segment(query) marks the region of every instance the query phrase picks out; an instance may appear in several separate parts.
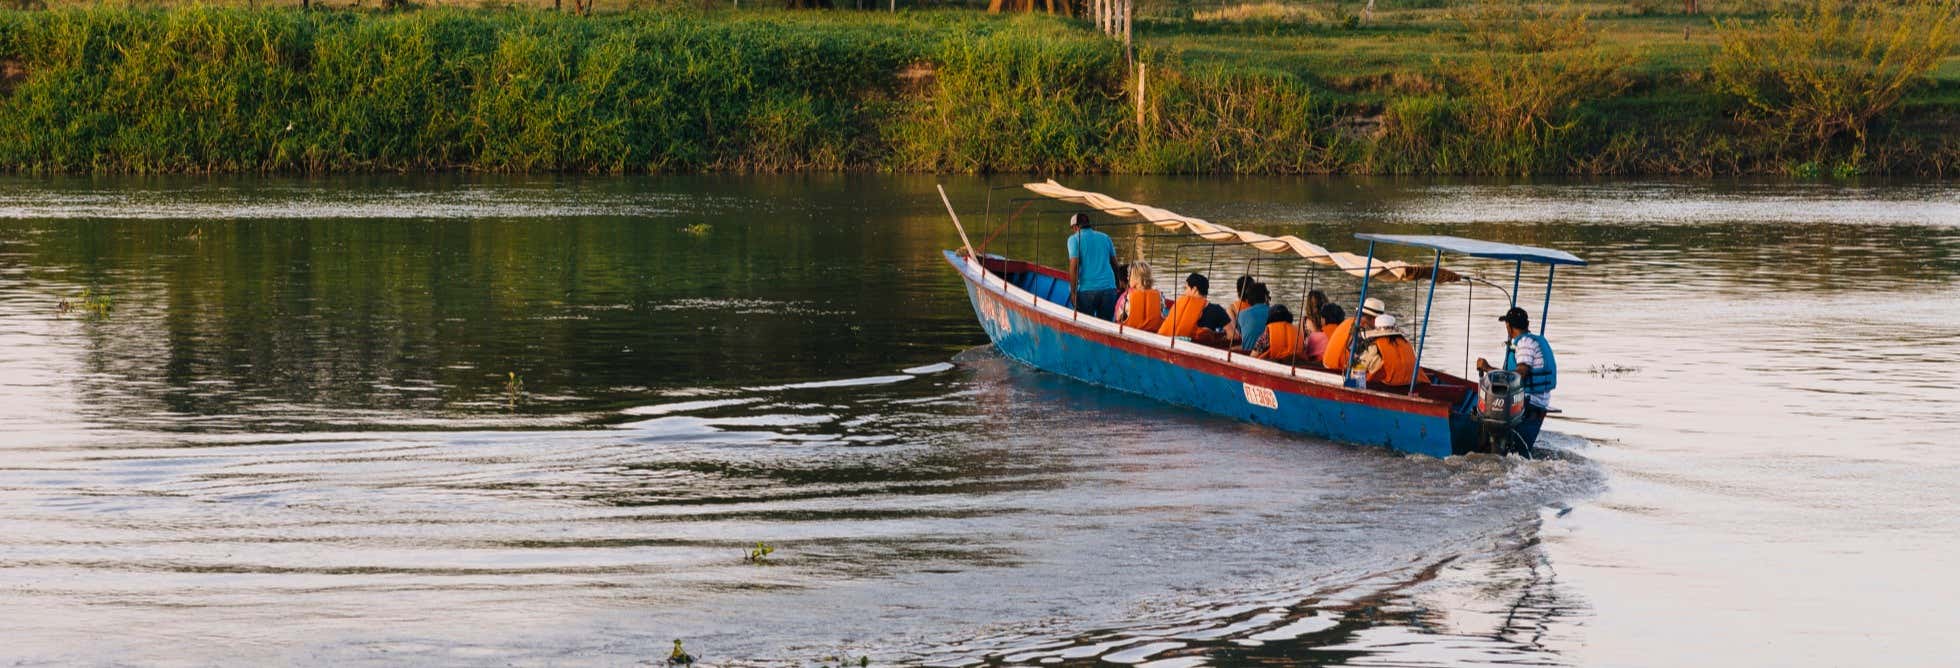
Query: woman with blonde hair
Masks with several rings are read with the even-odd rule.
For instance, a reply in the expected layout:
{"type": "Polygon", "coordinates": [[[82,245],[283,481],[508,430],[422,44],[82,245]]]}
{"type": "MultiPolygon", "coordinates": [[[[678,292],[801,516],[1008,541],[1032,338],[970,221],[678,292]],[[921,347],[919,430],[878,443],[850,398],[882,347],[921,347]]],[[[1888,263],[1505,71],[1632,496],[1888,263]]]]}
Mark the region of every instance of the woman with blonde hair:
{"type": "Polygon", "coordinates": [[[1163,322],[1163,296],[1155,289],[1151,268],[1147,262],[1140,260],[1131,264],[1128,278],[1130,289],[1124,304],[1118,315],[1117,321],[1127,327],[1156,331],[1163,322]]]}

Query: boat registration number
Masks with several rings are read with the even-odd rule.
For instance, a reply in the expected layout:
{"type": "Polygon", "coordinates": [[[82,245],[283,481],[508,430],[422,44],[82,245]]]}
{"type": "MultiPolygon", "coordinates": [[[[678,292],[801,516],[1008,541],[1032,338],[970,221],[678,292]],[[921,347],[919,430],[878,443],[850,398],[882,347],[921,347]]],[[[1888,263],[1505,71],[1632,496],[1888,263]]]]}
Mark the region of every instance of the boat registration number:
{"type": "Polygon", "coordinates": [[[1276,394],[1272,389],[1244,383],[1244,395],[1247,402],[1254,405],[1276,410],[1278,406],[1276,394]]]}

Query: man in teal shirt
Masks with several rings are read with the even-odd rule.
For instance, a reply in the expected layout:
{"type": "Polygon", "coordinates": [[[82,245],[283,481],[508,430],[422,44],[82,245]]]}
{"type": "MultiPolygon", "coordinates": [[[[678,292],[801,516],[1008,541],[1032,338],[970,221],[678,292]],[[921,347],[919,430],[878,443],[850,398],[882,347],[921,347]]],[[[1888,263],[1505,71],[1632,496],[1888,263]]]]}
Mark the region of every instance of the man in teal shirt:
{"type": "Polygon", "coordinates": [[[1115,279],[1115,266],[1116,258],[1113,242],[1108,235],[1094,230],[1084,214],[1075,213],[1069,221],[1074,232],[1067,241],[1070,274],[1074,287],[1074,303],[1076,310],[1106,320],[1113,320],[1118,291],[1115,279]]]}

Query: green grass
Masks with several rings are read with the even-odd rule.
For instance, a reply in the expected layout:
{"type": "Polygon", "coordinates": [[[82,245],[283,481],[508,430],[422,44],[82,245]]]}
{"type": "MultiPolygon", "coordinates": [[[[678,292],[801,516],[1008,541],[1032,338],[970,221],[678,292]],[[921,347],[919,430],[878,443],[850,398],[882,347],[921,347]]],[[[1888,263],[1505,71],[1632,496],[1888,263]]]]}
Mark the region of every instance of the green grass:
{"type": "MultiPolygon", "coordinates": [[[[1288,20],[1196,21],[1159,13],[1138,22],[1138,54],[1149,69],[1144,123],[1137,123],[1136,76],[1121,45],[1068,20],[1037,16],[1001,17],[968,10],[883,12],[615,11],[584,18],[538,9],[433,9],[391,12],[195,6],[169,9],[91,6],[1,14],[0,77],[0,170],[37,172],[375,171],[440,169],[591,172],[824,170],[1217,173],[1711,173],[1788,171],[1793,161],[1860,160],[1866,173],[1948,174],[1960,164],[1960,58],[1949,58],[1859,147],[1823,146],[1794,155],[1759,144],[1734,121],[1735,103],[1714,92],[1706,77],[1717,43],[1709,18],[1636,11],[1633,3],[1590,3],[1602,50],[1624,58],[1626,85],[1559,111],[1553,130],[1492,134],[1475,127],[1463,71],[1478,55],[1476,40],[1448,2],[1387,2],[1373,23],[1351,28],[1339,18],[1360,4],[1322,2],[1288,20]]],[[[1760,13],[1773,2],[1706,3],[1760,13]]]]}
{"type": "MultiPolygon", "coordinates": [[[[1435,76],[1468,56],[1472,47],[1464,24],[1447,9],[1383,12],[1379,21],[1354,29],[1316,22],[1229,24],[1218,25],[1179,19],[1149,19],[1139,22],[1139,40],[1146,46],[1179,54],[1186,62],[1254,69],[1286,71],[1332,82],[1365,81],[1401,74],[1435,76]]],[[[1762,16],[1760,9],[1771,3],[1726,3],[1710,1],[1709,5],[1741,4],[1752,11],[1695,15],[1627,15],[1613,10],[1629,3],[1572,3],[1577,8],[1593,10],[1592,19],[1606,48],[1630,56],[1632,74],[1653,79],[1705,72],[1719,44],[1713,20],[1746,21],[1762,16]]],[[[1960,54],[1953,56],[1931,75],[1937,82],[1960,84],[1960,54]]],[[[1678,1],[1665,6],[1679,9],[1678,1]]]]}

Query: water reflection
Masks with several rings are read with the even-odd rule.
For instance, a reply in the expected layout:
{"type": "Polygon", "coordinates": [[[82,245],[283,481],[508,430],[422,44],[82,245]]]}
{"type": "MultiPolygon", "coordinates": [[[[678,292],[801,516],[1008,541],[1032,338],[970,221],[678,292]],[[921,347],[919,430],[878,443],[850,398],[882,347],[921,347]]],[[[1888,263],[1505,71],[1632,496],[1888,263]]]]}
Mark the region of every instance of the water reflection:
{"type": "MultiPolygon", "coordinates": [[[[1767,545],[1793,534],[1851,555],[1873,535],[1895,555],[1931,554],[1948,528],[1896,509],[1951,506],[1949,372],[1960,360],[1954,191],[1935,186],[1824,189],[1791,184],[1469,184],[1381,179],[1223,180],[1087,178],[1070,183],[1338,246],[1355,231],[1444,232],[1571,248],[1596,264],[1560,275],[1551,332],[1569,368],[1551,443],[1584,453],[1570,460],[1424,459],[1287,437],[1034,373],[988,353],[959,286],[937,251],[958,244],[927,178],[842,176],[779,178],[2,181],[0,192],[0,621],[13,632],[8,657],[44,662],[627,663],[660,655],[676,636],[715,662],[797,663],[848,650],[890,661],[1157,661],[1159,665],[1560,663],[1612,639],[1586,635],[1602,611],[1564,575],[1597,564],[1628,574],[1678,557],[1638,546],[1690,544],[1678,559],[1711,569],[1742,535],[1755,561],[1785,556],[1767,545]],[[1642,554],[1632,566],[1605,555],[1555,564],[1540,535],[1574,544],[1567,518],[1540,510],[1596,495],[1610,474],[1615,495],[1595,510],[1661,525],[1610,554],[1642,554]],[[55,309],[84,289],[114,297],[106,317],[55,309]],[[757,540],[779,548],[766,567],[740,560],[757,540]]],[[[1440,290],[1427,360],[1446,369],[1496,348],[1495,291],[1440,290]]],[[[1060,214],[1042,214],[1007,227],[994,249],[1060,257],[1060,214]]],[[[1357,284],[1285,264],[1253,264],[1289,300],[1311,282],[1349,303],[1357,284]]],[[[951,187],[979,239],[1007,218],[974,179],[951,187]]],[[[1159,267],[1232,275],[1245,258],[1200,259],[1147,239],[1159,267]]],[[[1399,285],[1379,294],[1406,314],[1421,296],[1399,285]]],[[[1463,263],[1506,284],[1507,266],[1463,263]]],[[[1665,590],[1659,577],[1624,590],[1665,590]]]]}

